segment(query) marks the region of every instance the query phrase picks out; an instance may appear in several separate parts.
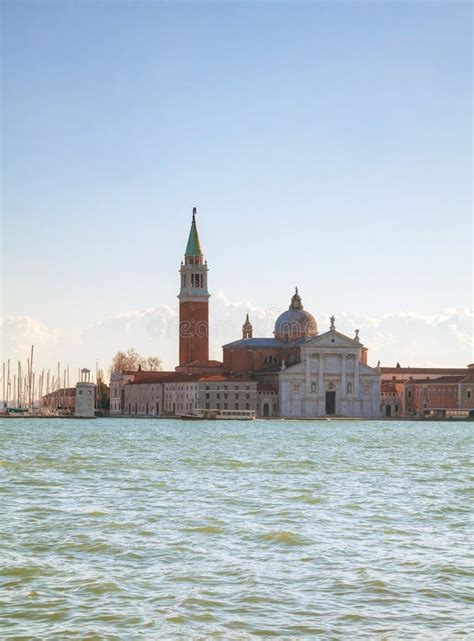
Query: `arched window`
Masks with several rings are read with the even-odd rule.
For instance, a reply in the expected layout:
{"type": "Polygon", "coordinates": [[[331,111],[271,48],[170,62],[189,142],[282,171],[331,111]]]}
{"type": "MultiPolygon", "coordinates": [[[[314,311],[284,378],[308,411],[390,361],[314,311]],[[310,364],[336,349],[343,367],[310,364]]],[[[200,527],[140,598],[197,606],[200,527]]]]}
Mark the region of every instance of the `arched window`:
{"type": "Polygon", "coordinates": [[[270,354],[271,355],[267,355],[264,359],[264,363],[267,364],[274,364],[278,363],[278,360],[274,355],[270,354]]]}

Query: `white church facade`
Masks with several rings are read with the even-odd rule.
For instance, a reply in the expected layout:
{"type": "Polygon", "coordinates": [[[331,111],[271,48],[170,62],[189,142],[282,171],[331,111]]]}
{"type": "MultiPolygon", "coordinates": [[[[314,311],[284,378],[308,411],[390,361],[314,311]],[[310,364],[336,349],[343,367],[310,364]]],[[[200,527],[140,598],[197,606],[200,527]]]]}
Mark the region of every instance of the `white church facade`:
{"type": "Polygon", "coordinates": [[[283,365],[279,375],[280,417],[319,417],[336,416],[377,418],[381,416],[380,403],[380,386],[381,374],[379,366],[375,368],[367,365],[367,349],[360,342],[357,330],[355,338],[351,338],[336,331],[332,316],[330,330],[324,334],[308,337],[300,346],[300,362],[287,366],[283,365]]]}

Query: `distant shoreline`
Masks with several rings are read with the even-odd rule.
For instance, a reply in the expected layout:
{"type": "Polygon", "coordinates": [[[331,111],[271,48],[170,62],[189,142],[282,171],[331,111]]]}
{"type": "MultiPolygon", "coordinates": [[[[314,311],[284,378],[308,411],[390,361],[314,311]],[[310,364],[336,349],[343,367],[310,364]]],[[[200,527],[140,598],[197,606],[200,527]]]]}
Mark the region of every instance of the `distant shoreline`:
{"type": "MultiPolygon", "coordinates": [[[[333,417],[258,417],[254,420],[261,421],[279,421],[286,422],[290,421],[321,422],[368,422],[445,422],[455,423],[460,422],[474,422],[474,418],[466,417],[453,418],[433,417],[426,418],[420,417],[382,417],[378,418],[374,417],[349,417],[335,416],[333,417]]],[[[53,415],[47,416],[23,414],[1,414],[0,419],[29,420],[35,419],[44,420],[76,420],[81,421],[86,420],[115,419],[152,420],[172,420],[181,421],[182,419],[177,416],[167,416],[111,415],[88,417],[63,416],[53,415]]],[[[216,422],[209,419],[202,419],[202,421],[211,422],[216,422]]],[[[228,419],[229,422],[236,422],[236,419],[228,419]]]]}

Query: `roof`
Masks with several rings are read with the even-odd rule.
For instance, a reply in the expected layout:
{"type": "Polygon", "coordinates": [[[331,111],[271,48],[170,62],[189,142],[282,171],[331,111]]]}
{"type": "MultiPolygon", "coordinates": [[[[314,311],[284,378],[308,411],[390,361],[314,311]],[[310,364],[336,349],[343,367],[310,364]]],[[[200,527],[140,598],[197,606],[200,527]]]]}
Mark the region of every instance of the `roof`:
{"type": "Polygon", "coordinates": [[[433,368],[425,367],[427,368],[409,367],[381,367],[381,374],[405,374],[409,375],[418,374],[424,374],[429,375],[433,374],[446,375],[465,375],[467,368],[433,368]]]}
{"type": "Polygon", "coordinates": [[[276,391],[271,385],[259,383],[257,388],[259,392],[271,392],[276,393],[276,391]]]}
{"type": "Polygon", "coordinates": [[[141,377],[137,379],[126,384],[129,385],[154,384],[163,383],[186,382],[196,382],[200,380],[200,375],[194,374],[181,374],[174,372],[163,372],[164,376],[160,378],[154,377],[141,377]]]}
{"type": "Polygon", "coordinates": [[[474,371],[469,371],[469,373],[463,378],[462,378],[460,382],[463,383],[474,383],[474,371]]]}
{"type": "Polygon", "coordinates": [[[274,338],[247,338],[245,339],[241,339],[224,345],[223,348],[239,348],[256,349],[260,348],[275,349],[279,349],[283,348],[288,345],[274,338]]]}
{"type": "Polygon", "coordinates": [[[191,227],[186,248],[185,253],[186,256],[198,256],[203,255],[195,218],[195,209],[193,209],[193,213],[191,227]]]}
{"type": "Polygon", "coordinates": [[[53,390],[53,391],[43,395],[42,397],[43,399],[51,397],[71,397],[75,396],[76,392],[76,388],[74,387],[72,387],[67,388],[61,388],[58,390],[53,390]]]}
{"type": "Polygon", "coordinates": [[[223,365],[223,363],[219,361],[215,360],[211,360],[203,361],[195,360],[182,365],[178,367],[196,367],[217,368],[221,368],[223,365]]]}
{"type": "Polygon", "coordinates": [[[435,378],[418,379],[407,381],[404,383],[415,384],[440,384],[444,385],[449,384],[457,384],[465,377],[457,375],[459,376],[443,376],[435,378]]]}
{"type": "Polygon", "coordinates": [[[176,383],[199,382],[227,382],[225,381],[243,383],[256,382],[255,379],[238,377],[232,376],[220,375],[182,374],[174,372],[166,372],[166,376],[161,379],[151,378],[146,378],[146,377],[127,383],[127,385],[155,384],[164,383],[176,383]]]}
{"type": "Polygon", "coordinates": [[[220,375],[204,375],[199,378],[200,381],[205,382],[227,382],[225,381],[241,383],[240,382],[248,383],[252,382],[256,383],[255,379],[232,376],[220,375]]]}

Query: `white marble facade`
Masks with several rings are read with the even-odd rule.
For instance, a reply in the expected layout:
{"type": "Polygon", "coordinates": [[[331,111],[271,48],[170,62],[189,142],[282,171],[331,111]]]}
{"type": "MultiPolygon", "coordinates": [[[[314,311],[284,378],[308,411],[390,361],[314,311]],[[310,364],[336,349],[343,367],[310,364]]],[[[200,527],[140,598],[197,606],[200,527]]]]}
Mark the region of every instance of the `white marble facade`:
{"type": "Polygon", "coordinates": [[[333,415],[351,417],[380,417],[380,370],[364,364],[367,351],[359,341],[358,334],[352,339],[336,331],[334,327],[334,319],[332,319],[331,329],[324,334],[308,338],[301,346],[301,362],[282,369],[279,376],[280,413],[282,417],[317,417],[333,415]]]}

